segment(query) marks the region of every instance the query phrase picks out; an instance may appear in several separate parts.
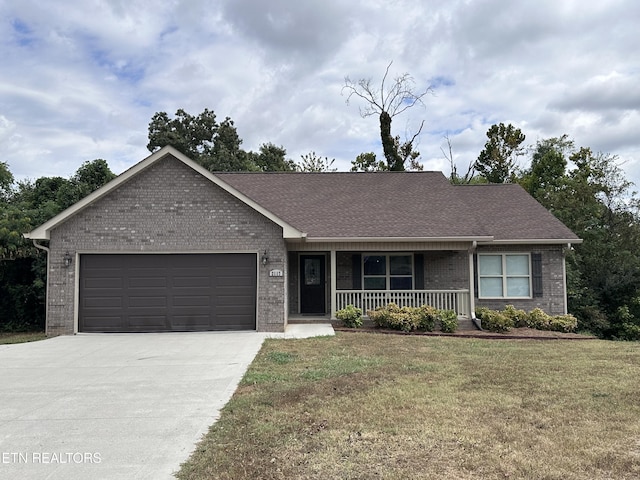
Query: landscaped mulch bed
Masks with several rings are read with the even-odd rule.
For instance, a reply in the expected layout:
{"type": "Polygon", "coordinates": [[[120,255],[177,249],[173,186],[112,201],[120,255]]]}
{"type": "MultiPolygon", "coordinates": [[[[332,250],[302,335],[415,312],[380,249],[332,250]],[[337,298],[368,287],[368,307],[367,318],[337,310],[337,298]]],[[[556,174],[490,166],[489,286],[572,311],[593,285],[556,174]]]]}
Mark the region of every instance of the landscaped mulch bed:
{"type": "Polygon", "coordinates": [[[594,340],[598,337],[582,334],[538,330],[524,327],[522,328],[514,328],[510,331],[505,333],[499,333],[477,330],[463,330],[453,333],[431,332],[406,332],[395,330],[390,330],[371,327],[366,327],[355,329],[338,326],[334,326],[334,330],[344,332],[362,332],[382,334],[411,335],[434,336],[441,336],[467,338],[508,339],[558,340],[594,340]]]}

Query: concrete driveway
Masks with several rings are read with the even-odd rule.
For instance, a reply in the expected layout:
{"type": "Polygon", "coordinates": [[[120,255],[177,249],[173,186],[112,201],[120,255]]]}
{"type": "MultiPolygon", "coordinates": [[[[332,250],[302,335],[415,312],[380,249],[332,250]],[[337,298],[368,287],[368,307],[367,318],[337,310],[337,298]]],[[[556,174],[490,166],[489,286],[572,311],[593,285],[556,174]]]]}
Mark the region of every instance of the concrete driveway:
{"type": "Polygon", "coordinates": [[[266,335],[253,332],[234,333],[88,334],[65,336],[20,345],[0,345],[0,479],[168,479],[190,455],[196,443],[216,419],[220,408],[228,401],[245,371],[260,348],[266,335]]]}

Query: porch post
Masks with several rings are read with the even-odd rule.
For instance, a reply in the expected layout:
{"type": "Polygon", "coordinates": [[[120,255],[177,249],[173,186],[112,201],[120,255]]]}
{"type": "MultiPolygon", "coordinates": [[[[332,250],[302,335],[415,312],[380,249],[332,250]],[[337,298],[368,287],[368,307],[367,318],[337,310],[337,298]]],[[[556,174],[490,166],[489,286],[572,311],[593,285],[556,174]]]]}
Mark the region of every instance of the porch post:
{"type": "Polygon", "coordinates": [[[330,318],[335,320],[336,316],[336,292],[337,288],[336,253],[335,248],[330,251],[330,314],[330,318]]]}
{"type": "Polygon", "coordinates": [[[468,250],[469,258],[469,303],[470,313],[469,311],[470,318],[475,318],[475,307],[474,288],[474,284],[475,278],[473,257],[476,250],[477,244],[474,240],[472,247],[468,250]]]}

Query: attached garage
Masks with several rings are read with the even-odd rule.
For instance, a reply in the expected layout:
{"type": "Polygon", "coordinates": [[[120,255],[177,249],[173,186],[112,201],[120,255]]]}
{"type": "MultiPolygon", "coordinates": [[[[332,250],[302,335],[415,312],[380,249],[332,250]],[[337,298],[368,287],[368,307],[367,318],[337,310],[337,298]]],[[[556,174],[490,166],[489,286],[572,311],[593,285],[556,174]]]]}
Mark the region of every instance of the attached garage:
{"type": "Polygon", "coordinates": [[[225,253],[221,254],[80,254],[79,259],[79,297],[78,328],[79,332],[152,332],[177,331],[256,330],[257,255],[253,253],[225,253]]]}
{"type": "Polygon", "coordinates": [[[48,254],[46,330],[48,336],[81,332],[155,332],[249,330],[264,332],[283,332],[287,321],[287,240],[303,240],[304,234],[215,175],[168,145],[149,156],[94,192],[25,235],[48,254]],[[286,272],[274,276],[271,272],[286,272]]]}

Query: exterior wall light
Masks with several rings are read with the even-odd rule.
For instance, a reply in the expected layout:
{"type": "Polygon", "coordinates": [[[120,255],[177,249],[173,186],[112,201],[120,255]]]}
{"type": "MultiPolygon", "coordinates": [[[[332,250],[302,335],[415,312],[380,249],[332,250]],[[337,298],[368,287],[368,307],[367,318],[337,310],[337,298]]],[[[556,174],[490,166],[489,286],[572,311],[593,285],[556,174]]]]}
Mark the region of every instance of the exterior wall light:
{"type": "Polygon", "coordinates": [[[65,268],[69,268],[71,266],[73,258],[72,258],[71,254],[67,251],[64,255],[63,260],[63,264],[65,268]]]}
{"type": "Polygon", "coordinates": [[[268,254],[266,249],[261,257],[261,262],[263,266],[266,266],[269,260],[268,254]]]}

